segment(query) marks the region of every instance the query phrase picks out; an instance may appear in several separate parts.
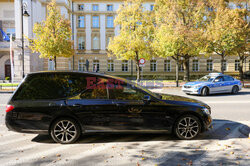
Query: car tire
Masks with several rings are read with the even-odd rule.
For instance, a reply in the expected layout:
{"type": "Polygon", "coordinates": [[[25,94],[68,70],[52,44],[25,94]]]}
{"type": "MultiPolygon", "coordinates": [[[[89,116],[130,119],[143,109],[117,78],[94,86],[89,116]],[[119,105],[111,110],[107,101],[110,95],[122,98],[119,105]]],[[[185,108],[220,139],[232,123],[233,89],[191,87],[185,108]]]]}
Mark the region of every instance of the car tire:
{"type": "Polygon", "coordinates": [[[209,94],[209,89],[206,87],[205,87],[201,89],[201,96],[208,96],[209,94]]]}
{"type": "Polygon", "coordinates": [[[237,94],[239,90],[240,89],[236,86],[233,86],[231,93],[233,94],[237,94]]]}
{"type": "Polygon", "coordinates": [[[53,140],[58,143],[65,144],[69,144],[73,143],[77,141],[81,134],[81,132],[79,124],[73,119],[65,117],[66,118],[60,118],[54,121],[51,126],[50,130],[50,134],[53,140]]]}
{"type": "Polygon", "coordinates": [[[199,119],[195,116],[191,115],[184,115],[177,119],[177,120],[174,126],[174,133],[179,139],[186,140],[194,139],[197,135],[198,136],[201,131],[201,123],[199,119]]]}

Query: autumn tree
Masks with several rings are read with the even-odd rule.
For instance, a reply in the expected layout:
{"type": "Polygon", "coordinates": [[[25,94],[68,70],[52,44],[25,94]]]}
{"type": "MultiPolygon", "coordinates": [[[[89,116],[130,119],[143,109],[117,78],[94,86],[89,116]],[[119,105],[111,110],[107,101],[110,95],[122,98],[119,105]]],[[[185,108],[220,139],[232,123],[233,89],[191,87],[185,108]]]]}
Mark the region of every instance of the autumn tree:
{"type": "Polygon", "coordinates": [[[56,68],[56,57],[70,57],[72,56],[74,52],[73,47],[73,43],[71,40],[71,32],[70,21],[66,19],[61,15],[60,11],[57,7],[55,1],[56,0],[54,0],[48,4],[48,15],[46,19],[40,23],[36,23],[34,26],[33,31],[35,34],[35,39],[30,39],[31,44],[30,48],[33,52],[37,52],[40,53],[40,58],[48,58],[55,61],[55,70],[56,68]]]}
{"type": "Polygon", "coordinates": [[[119,35],[115,36],[110,42],[108,46],[109,55],[115,55],[119,59],[130,60],[134,60],[136,64],[137,72],[137,81],[140,81],[141,71],[140,73],[139,60],[141,58],[150,59],[153,55],[151,48],[152,37],[153,35],[153,30],[154,30],[152,21],[151,12],[144,9],[142,4],[144,0],[128,0],[121,5],[117,12],[117,16],[115,20],[115,25],[120,27],[119,35]]]}
{"type": "Polygon", "coordinates": [[[242,2],[242,0],[239,0],[235,2],[235,3],[238,8],[235,9],[235,21],[234,26],[235,28],[233,33],[234,39],[235,44],[234,53],[236,53],[240,61],[239,69],[240,79],[241,80],[243,81],[243,65],[246,59],[250,56],[249,51],[250,53],[250,42],[249,44],[250,25],[247,19],[249,16],[249,14],[246,8],[247,6],[248,5],[244,6],[244,5],[242,2]]]}
{"type": "Polygon", "coordinates": [[[238,28],[239,19],[241,19],[240,13],[240,9],[233,9],[229,7],[229,4],[227,0],[211,0],[210,3],[210,8],[213,9],[209,12],[212,13],[211,17],[208,17],[210,20],[205,33],[204,34],[207,45],[204,50],[208,53],[215,53],[221,57],[221,72],[224,73],[224,69],[223,64],[225,60],[226,57],[230,55],[234,55],[234,51],[238,46],[237,47],[237,42],[235,38],[236,32],[238,28]]]}
{"type": "Polygon", "coordinates": [[[181,56],[184,60],[185,74],[184,79],[188,81],[190,80],[189,75],[189,61],[191,57],[198,56],[202,48],[202,39],[201,37],[204,29],[205,3],[201,0],[156,0],[155,8],[156,22],[155,39],[153,45],[155,50],[160,57],[165,57],[169,56],[173,58],[176,62],[176,81],[178,87],[178,69],[179,63],[181,56]]]}

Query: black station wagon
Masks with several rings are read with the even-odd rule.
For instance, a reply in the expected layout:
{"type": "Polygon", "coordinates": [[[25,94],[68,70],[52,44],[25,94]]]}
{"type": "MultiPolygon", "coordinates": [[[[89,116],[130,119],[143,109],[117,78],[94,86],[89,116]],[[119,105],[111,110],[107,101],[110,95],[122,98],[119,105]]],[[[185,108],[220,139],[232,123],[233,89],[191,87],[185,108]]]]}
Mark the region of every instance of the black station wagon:
{"type": "Polygon", "coordinates": [[[95,73],[73,72],[64,72],[55,71],[51,72],[45,72],[31,73],[26,76],[12,96],[6,107],[6,126],[11,130],[26,133],[50,134],[55,142],[66,144],[75,142],[81,134],[89,132],[149,132],[174,133],[179,139],[192,139],[210,127],[212,121],[210,107],[202,102],[192,99],[178,96],[154,93],[135,84],[125,79],[108,75],[95,73]]]}

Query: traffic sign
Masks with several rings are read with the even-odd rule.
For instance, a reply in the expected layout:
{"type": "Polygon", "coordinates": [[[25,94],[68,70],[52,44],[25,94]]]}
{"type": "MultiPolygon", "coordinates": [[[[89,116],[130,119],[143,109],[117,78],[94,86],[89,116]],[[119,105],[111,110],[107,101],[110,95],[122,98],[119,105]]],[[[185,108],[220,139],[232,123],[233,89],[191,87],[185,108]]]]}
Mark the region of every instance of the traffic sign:
{"type": "Polygon", "coordinates": [[[146,61],[144,58],[140,58],[139,60],[139,64],[142,65],[143,65],[147,62],[146,61]]]}

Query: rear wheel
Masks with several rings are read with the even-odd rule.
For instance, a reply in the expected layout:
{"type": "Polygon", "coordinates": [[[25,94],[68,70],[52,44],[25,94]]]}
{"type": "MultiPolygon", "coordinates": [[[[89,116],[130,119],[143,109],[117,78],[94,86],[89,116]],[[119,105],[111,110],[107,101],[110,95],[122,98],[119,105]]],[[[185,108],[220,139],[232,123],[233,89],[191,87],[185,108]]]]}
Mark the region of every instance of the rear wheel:
{"type": "Polygon", "coordinates": [[[61,118],[54,121],[51,126],[50,134],[54,141],[63,144],[68,144],[73,143],[79,138],[80,134],[80,128],[78,124],[74,119],[68,118],[61,118]]]}
{"type": "Polygon", "coordinates": [[[232,89],[232,93],[231,91],[232,94],[237,94],[239,90],[240,89],[236,86],[235,85],[232,89]]]}
{"type": "Polygon", "coordinates": [[[202,88],[201,92],[201,96],[205,96],[209,95],[209,89],[207,87],[203,87],[205,88],[202,88]]]}
{"type": "Polygon", "coordinates": [[[183,116],[177,120],[174,128],[174,132],[176,136],[180,139],[189,140],[195,138],[201,131],[201,125],[200,121],[196,116],[190,115],[185,115],[183,116]]]}

